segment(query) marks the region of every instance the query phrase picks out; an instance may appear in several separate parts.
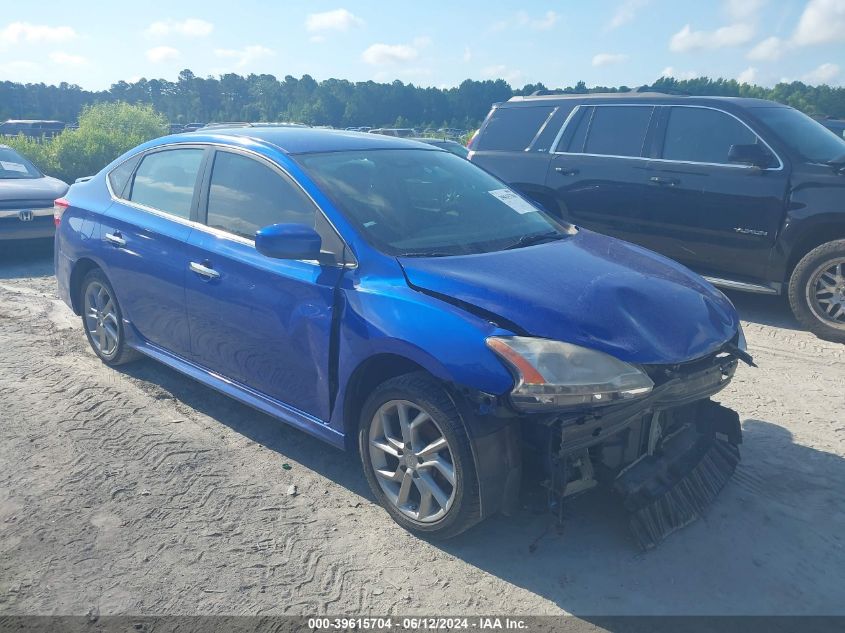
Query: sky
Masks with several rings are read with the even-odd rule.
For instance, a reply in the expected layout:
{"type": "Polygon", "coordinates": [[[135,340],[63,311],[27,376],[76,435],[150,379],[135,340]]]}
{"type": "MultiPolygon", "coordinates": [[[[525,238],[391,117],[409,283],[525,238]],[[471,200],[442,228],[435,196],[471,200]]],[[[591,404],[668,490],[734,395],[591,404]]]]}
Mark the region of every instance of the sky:
{"type": "Polygon", "coordinates": [[[268,73],[280,77],[308,74],[318,80],[332,78],[386,82],[396,79],[424,86],[451,87],[466,79],[505,79],[515,87],[542,81],[549,88],[571,85],[582,79],[589,86],[643,85],[667,75],[682,79],[701,75],[730,78],[770,86],[780,81],[800,80],[812,84],[845,85],[845,0],[578,0],[503,2],[468,0],[369,1],[365,0],[257,1],[184,0],[133,2],[9,0],[0,13],[0,81],[75,83],[87,89],[105,89],[119,80],[134,81],[142,77],[173,79],[186,67],[198,75],[268,73]]]}

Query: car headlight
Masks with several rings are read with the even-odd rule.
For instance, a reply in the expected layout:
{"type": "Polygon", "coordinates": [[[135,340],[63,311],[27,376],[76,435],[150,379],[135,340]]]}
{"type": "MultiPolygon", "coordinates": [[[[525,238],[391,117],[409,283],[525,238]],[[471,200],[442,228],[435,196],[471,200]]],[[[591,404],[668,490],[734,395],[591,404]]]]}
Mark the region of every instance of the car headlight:
{"type": "Polygon", "coordinates": [[[550,410],[585,405],[606,405],[616,401],[641,397],[651,392],[655,383],[643,371],[632,365],[604,353],[563,342],[537,338],[515,336],[511,337],[490,337],[485,340],[487,344],[516,374],[517,382],[511,394],[511,399],[515,407],[525,410],[550,410]]]}

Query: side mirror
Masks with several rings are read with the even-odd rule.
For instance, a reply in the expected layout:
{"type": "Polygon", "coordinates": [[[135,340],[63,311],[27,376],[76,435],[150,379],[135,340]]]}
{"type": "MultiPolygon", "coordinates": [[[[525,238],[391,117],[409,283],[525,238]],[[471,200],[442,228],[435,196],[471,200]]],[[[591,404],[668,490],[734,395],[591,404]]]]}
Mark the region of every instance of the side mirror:
{"type": "Polygon", "coordinates": [[[768,168],[771,164],[771,155],[761,144],[735,144],[730,147],[727,160],[731,163],[737,163],[750,165],[761,168],[768,168]]]}
{"type": "Polygon", "coordinates": [[[255,240],[256,251],[266,256],[277,259],[290,259],[319,260],[321,256],[321,236],[312,228],[302,224],[275,224],[263,228],[256,233],[255,240]]]}

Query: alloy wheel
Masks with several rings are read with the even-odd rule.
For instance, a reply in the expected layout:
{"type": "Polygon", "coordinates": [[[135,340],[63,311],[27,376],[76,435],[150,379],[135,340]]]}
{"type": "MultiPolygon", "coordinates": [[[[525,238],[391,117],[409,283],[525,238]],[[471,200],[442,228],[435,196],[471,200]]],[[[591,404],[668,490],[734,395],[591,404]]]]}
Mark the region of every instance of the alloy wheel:
{"type": "Polygon", "coordinates": [[[114,355],[119,347],[119,325],[115,301],[107,287],[96,281],[92,281],[86,288],[84,298],[84,306],[85,326],[88,332],[90,340],[96,351],[100,354],[107,357],[114,355]]]}
{"type": "Polygon", "coordinates": [[[422,523],[432,523],[444,517],[454,503],[457,489],[455,465],[452,450],[446,437],[434,419],[420,406],[406,400],[392,400],[383,404],[375,413],[369,431],[369,457],[378,482],[386,497],[395,508],[410,519],[422,523]]]}
{"type": "Polygon", "coordinates": [[[814,272],[807,286],[807,298],[809,305],[816,317],[834,327],[845,329],[845,258],[841,258],[831,261],[827,261],[814,272]]]}

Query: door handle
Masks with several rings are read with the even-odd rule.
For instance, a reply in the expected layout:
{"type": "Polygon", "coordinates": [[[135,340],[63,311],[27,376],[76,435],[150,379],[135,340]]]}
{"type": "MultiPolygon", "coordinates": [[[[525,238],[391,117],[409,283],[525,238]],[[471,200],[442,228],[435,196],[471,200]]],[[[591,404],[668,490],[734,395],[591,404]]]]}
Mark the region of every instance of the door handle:
{"type": "Polygon", "coordinates": [[[193,272],[208,279],[216,279],[220,277],[220,273],[215,270],[209,266],[203,265],[208,262],[202,263],[190,262],[189,269],[193,272]]]}
{"type": "Polygon", "coordinates": [[[680,180],[676,178],[655,176],[650,177],[650,182],[658,185],[665,186],[674,186],[680,183],[680,180]]]}
{"type": "Polygon", "coordinates": [[[575,168],[559,167],[555,167],[555,171],[560,174],[566,176],[574,176],[578,174],[579,170],[575,168]]]}
{"type": "Polygon", "coordinates": [[[106,233],[103,237],[104,240],[117,247],[121,248],[126,245],[126,240],[124,239],[119,231],[114,231],[116,232],[110,234],[106,233]]]}

